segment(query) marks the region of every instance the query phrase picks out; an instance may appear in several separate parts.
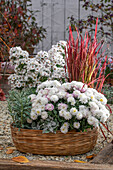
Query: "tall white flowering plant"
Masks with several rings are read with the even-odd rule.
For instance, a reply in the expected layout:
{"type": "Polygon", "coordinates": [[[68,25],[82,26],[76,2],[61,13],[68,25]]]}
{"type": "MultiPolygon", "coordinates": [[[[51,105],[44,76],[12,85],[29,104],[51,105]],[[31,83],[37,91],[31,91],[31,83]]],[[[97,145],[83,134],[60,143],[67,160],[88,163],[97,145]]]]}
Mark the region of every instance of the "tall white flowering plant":
{"type": "Polygon", "coordinates": [[[34,58],[30,58],[29,55],[30,54],[26,51],[24,51],[19,47],[14,47],[10,49],[10,56],[9,56],[11,64],[15,66],[15,70],[14,68],[15,73],[9,76],[9,82],[11,85],[11,87],[15,89],[15,88],[20,89],[27,87],[32,88],[30,87],[35,87],[41,83],[47,80],[57,79],[57,80],[65,82],[65,67],[64,69],[65,63],[65,57],[64,59],[65,53],[65,49],[66,43],[65,41],[61,41],[54,45],[47,53],[46,51],[42,51],[38,52],[36,56],[34,58]]]}
{"type": "Polygon", "coordinates": [[[107,110],[105,106],[107,102],[107,100],[104,96],[104,95],[98,92],[95,89],[91,88],[86,87],[88,86],[80,82],[73,81],[70,83],[65,83],[61,84],[59,81],[55,80],[53,81],[47,81],[41,84],[37,87],[37,94],[31,94],[29,97],[31,101],[32,105],[30,115],[29,113],[29,118],[27,118],[27,123],[32,127],[30,128],[43,130],[44,133],[53,132],[57,132],[55,131],[59,130],[63,133],[67,133],[69,131],[74,129],[77,131],[83,131],[89,128],[98,127],[99,127],[101,123],[105,123],[110,115],[109,111],[107,110]]]}

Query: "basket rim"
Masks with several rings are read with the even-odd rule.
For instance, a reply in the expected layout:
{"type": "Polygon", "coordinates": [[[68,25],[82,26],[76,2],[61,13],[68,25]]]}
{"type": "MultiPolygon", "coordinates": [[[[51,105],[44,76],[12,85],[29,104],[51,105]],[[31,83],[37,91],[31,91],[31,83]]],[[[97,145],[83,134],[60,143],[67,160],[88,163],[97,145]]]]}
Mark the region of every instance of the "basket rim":
{"type": "Polygon", "coordinates": [[[90,132],[95,131],[95,132],[99,129],[94,127],[93,129],[89,128],[85,130],[87,131],[81,132],[83,131],[78,132],[75,130],[68,131],[66,134],[63,133],[59,130],[56,131],[56,133],[48,132],[50,133],[43,133],[43,130],[34,129],[30,129],[18,128],[12,125],[14,124],[12,122],[10,125],[11,130],[12,129],[17,129],[15,130],[20,132],[21,131],[22,132],[23,131],[27,131],[25,132],[30,131],[38,132],[44,134],[57,134],[55,133],[64,135],[69,134],[76,134],[74,133],[79,134],[84,134],[82,133],[86,134],[90,132]],[[20,129],[21,130],[19,130],[19,129],[20,129]]]}

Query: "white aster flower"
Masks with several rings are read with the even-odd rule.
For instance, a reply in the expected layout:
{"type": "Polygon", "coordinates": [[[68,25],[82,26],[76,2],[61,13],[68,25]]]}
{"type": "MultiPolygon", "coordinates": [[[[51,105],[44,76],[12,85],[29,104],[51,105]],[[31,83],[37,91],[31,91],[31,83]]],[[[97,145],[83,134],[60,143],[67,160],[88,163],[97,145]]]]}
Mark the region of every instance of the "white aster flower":
{"type": "Polygon", "coordinates": [[[59,115],[62,117],[64,117],[64,112],[65,114],[66,110],[63,110],[63,109],[59,111],[59,115]]]}
{"type": "Polygon", "coordinates": [[[72,117],[73,116],[69,113],[71,112],[66,112],[65,110],[64,114],[64,118],[67,120],[70,120],[72,117]]]}
{"type": "Polygon", "coordinates": [[[75,104],[75,101],[74,97],[68,97],[67,100],[67,102],[71,102],[70,103],[74,102],[75,104]]]}
{"type": "Polygon", "coordinates": [[[69,126],[69,123],[67,122],[66,122],[62,125],[66,128],[70,127],[69,126]]]}
{"type": "Polygon", "coordinates": [[[59,103],[58,106],[58,110],[67,110],[68,106],[67,104],[63,103],[59,103]]]}
{"type": "Polygon", "coordinates": [[[38,116],[41,115],[41,110],[42,109],[38,108],[36,109],[36,113],[38,116]]]}
{"type": "Polygon", "coordinates": [[[79,110],[82,111],[87,108],[85,107],[87,106],[82,105],[79,105],[79,110]]]}
{"type": "Polygon", "coordinates": [[[59,81],[55,80],[53,81],[52,82],[52,86],[55,87],[60,87],[61,85],[61,83],[59,81]]]}
{"type": "Polygon", "coordinates": [[[61,100],[61,98],[65,98],[66,94],[66,92],[62,90],[63,91],[59,91],[57,94],[57,95],[61,100]]]}
{"type": "Polygon", "coordinates": [[[40,97],[40,101],[42,105],[44,105],[48,103],[48,99],[45,97],[40,97]]]}
{"type": "Polygon", "coordinates": [[[80,123],[78,122],[74,122],[73,125],[74,128],[79,129],[80,127],[80,123]]]}
{"type": "Polygon", "coordinates": [[[80,112],[79,111],[76,115],[76,117],[79,121],[80,120],[83,118],[83,114],[80,112]]]}
{"type": "Polygon", "coordinates": [[[108,104],[107,103],[107,100],[103,94],[99,93],[96,95],[97,100],[99,101],[104,105],[108,104]]]}
{"type": "Polygon", "coordinates": [[[49,90],[45,88],[46,89],[42,90],[42,94],[44,95],[48,95],[49,90]]]}
{"type": "Polygon", "coordinates": [[[75,107],[74,107],[70,109],[70,113],[73,115],[76,115],[78,111],[75,107]]]}
{"type": "Polygon", "coordinates": [[[32,112],[31,111],[30,116],[32,120],[36,120],[38,115],[36,113],[32,112]]]}
{"type": "Polygon", "coordinates": [[[89,104],[91,111],[99,110],[99,107],[98,106],[95,102],[91,101],[93,102],[89,102],[89,104]]]}
{"type": "Polygon", "coordinates": [[[78,90],[74,90],[73,92],[73,96],[76,97],[78,97],[80,95],[80,91],[78,90]]]}
{"type": "Polygon", "coordinates": [[[88,102],[88,98],[87,97],[84,93],[80,93],[78,96],[79,99],[81,103],[86,104],[88,102]]]}
{"type": "Polygon", "coordinates": [[[41,118],[45,120],[46,118],[47,120],[48,115],[46,111],[45,111],[41,113],[41,118]]]}
{"type": "Polygon", "coordinates": [[[71,89],[71,84],[69,83],[63,83],[62,86],[64,89],[69,90],[71,89]]]}
{"type": "Polygon", "coordinates": [[[52,95],[50,98],[50,100],[54,102],[54,103],[58,101],[59,99],[57,95],[52,95]]]}
{"type": "Polygon", "coordinates": [[[99,126],[99,122],[98,119],[94,118],[96,117],[90,116],[89,116],[87,120],[87,121],[89,124],[95,126],[93,127],[98,127],[99,126]]]}
{"type": "Polygon", "coordinates": [[[94,117],[93,116],[89,116],[87,120],[87,121],[89,124],[90,125],[94,125],[94,117]]]}
{"type": "Polygon", "coordinates": [[[61,126],[60,131],[65,134],[68,132],[68,128],[64,126],[61,126]]]}
{"type": "Polygon", "coordinates": [[[42,110],[40,111],[45,110],[45,105],[40,105],[40,103],[38,107],[42,110]]]}
{"type": "Polygon", "coordinates": [[[104,114],[105,116],[105,112],[101,109],[97,109],[99,110],[96,110],[92,112],[93,116],[95,116],[99,118],[101,118],[104,114]]]}

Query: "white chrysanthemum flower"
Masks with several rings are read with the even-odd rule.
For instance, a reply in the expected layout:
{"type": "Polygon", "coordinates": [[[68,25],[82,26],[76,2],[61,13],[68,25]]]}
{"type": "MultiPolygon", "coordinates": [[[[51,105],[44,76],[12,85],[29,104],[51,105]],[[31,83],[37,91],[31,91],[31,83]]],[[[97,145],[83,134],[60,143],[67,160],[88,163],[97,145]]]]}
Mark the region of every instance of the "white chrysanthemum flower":
{"type": "Polygon", "coordinates": [[[43,105],[40,104],[36,106],[41,109],[41,111],[45,110],[45,105],[43,105]]]}
{"type": "Polygon", "coordinates": [[[104,97],[102,97],[98,100],[104,105],[108,104],[107,103],[107,99],[104,97]]]}
{"type": "Polygon", "coordinates": [[[79,129],[80,127],[80,123],[78,122],[74,122],[73,125],[74,128],[79,129]]]}
{"type": "Polygon", "coordinates": [[[73,115],[76,115],[78,111],[75,107],[74,107],[70,109],[70,113],[73,115]]]}
{"type": "Polygon", "coordinates": [[[59,103],[58,106],[58,110],[67,110],[68,106],[67,104],[63,103],[59,103]]]}
{"type": "Polygon", "coordinates": [[[99,123],[98,119],[94,118],[96,117],[90,116],[89,116],[87,120],[87,121],[89,124],[94,126],[95,127],[99,127],[99,123]]]}
{"type": "Polygon", "coordinates": [[[40,97],[40,101],[42,105],[44,105],[48,103],[48,99],[45,97],[40,97]]]}
{"type": "Polygon", "coordinates": [[[72,117],[73,116],[69,113],[71,112],[66,112],[65,110],[64,114],[64,118],[67,120],[70,120],[72,117]]]}
{"type": "Polygon", "coordinates": [[[60,131],[65,134],[68,132],[68,128],[64,126],[61,126],[60,131]]]}
{"type": "Polygon", "coordinates": [[[41,113],[41,118],[45,120],[46,118],[47,120],[48,115],[46,111],[45,111],[41,113]]]}
{"type": "Polygon", "coordinates": [[[87,121],[89,124],[90,125],[94,125],[94,117],[93,116],[89,116],[87,120],[87,121]]]}
{"type": "Polygon", "coordinates": [[[68,97],[67,100],[67,102],[73,103],[74,102],[75,104],[75,100],[74,97],[68,97]]]}
{"type": "Polygon", "coordinates": [[[106,115],[104,111],[101,109],[97,109],[99,110],[94,110],[96,111],[92,112],[93,115],[99,118],[100,118],[104,115],[106,115]]]}
{"type": "Polygon", "coordinates": [[[73,97],[73,94],[66,93],[66,98],[73,97]]]}
{"type": "Polygon", "coordinates": [[[77,85],[77,81],[72,81],[71,84],[71,86],[75,87],[77,85]]]}
{"type": "Polygon", "coordinates": [[[61,100],[61,98],[65,98],[65,97],[67,93],[66,92],[62,90],[63,91],[59,91],[57,94],[57,95],[61,100]]]}
{"type": "Polygon", "coordinates": [[[91,111],[99,110],[99,109],[98,105],[94,102],[89,102],[89,104],[91,111]]]}
{"type": "Polygon", "coordinates": [[[41,110],[42,109],[38,108],[36,109],[36,113],[38,116],[41,115],[41,110]]]}
{"type": "Polygon", "coordinates": [[[87,91],[86,90],[84,94],[88,97],[87,98],[90,100],[95,101],[95,99],[96,101],[95,96],[92,91],[88,90],[87,91]]]}
{"type": "Polygon", "coordinates": [[[55,80],[53,81],[52,82],[52,86],[55,87],[60,87],[61,85],[61,83],[59,81],[55,80]]]}
{"type": "Polygon", "coordinates": [[[80,112],[79,111],[76,115],[76,117],[79,121],[80,120],[83,118],[83,114],[80,112]]]}
{"type": "Polygon", "coordinates": [[[78,90],[74,90],[73,92],[73,96],[76,97],[78,97],[80,95],[80,91],[78,90]]]}
{"type": "Polygon", "coordinates": [[[32,88],[33,86],[34,85],[30,83],[28,86],[30,87],[28,88],[32,88]]]}
{"type": "Polygon", "coordinates": [[[99,93],[96,95],[96,99],[102,103],[104,105],[108,104],[107,103],[107,100],[103,94],[99,93]]]}
{"type": "Polygon", "coordinates": [[[85,112],[82,113],[84,117],[88,118],[88,117],[92,115],[92,112],[88,110],[90,109],[87,110],[86,108],[85,112]]]}
{"type": "Polygon", "coordinates": [[[19,82],[16,86],[16,87],[20,88],[22,85],[23,84],[19,82]]]}
{"type": "Polygon", "coordinates": [[[43,91],[42,89],[42,94],[44,95],[48,95],[49,90],[48,89],[44,89],[43,91]]]}
{"type": "Polygon", "coordinates": [[[31,111],[30,116],[32,120],[36,120],[38,115],[36,113],[32,112],[31,111]]]}
{"type": "Polygon", "coordinates": [[[36,97],[32,102],[32,108],[33,108],[39,105],[40,103],[38,97],[37,99],[37,95],[36,97]]]}
{"type": "Polygon", "coordinates": [[[67,110],[63,110],[63,109],[59,111],[59,115],[62,117],[64,117],[64,115],[66,111],[67,110]]]}
{"type": "Polygon", "coordinates": [[[87,107],[83,105],[79,105],[79,110],[82,111],[87,108],[87,107]]]}
{"type": "Polygon", "coordinates": [[[62,86],[64,89],[69,90],[71,89],[71,84],[69,83],[63,83],[62,86]]]}
{"type": "Polygon", "coordinates": [[[62,125],[66,128],[69,128],[69,124],[70,123],[66,122],[62,125]]]}
{"type": "Polygon", "coordinates": [[[50,100],[54,102],[54,103],[58,101],[59,99],[57,95],[52,95],[50,98],[50,100]]]}
{"type": "Polygon", "coordinates": [[[56,93],[56,88],[48,88],[49,92],[48,91],[49,96],[55,95],[56,93]]]}
{"type": "Polygon", "coordinates": [[[78,96],[79,99],[81,103],[86,104],[88,102],[88,98],[87,97],[84,93],[80,93],[78,96]]]}

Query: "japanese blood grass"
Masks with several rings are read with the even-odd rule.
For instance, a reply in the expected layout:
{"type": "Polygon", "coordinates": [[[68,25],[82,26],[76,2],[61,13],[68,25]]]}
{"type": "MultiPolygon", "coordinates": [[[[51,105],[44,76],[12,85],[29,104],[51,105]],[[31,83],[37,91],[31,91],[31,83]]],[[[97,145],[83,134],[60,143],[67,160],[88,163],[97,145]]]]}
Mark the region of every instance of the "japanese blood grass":
{"type": "Polygon", "coordinates": [[[105,73],[107,62],[107,55],[105,58],[104,62],[102,62],[104,52],[101,54],[99,53],[102,48],[104,44],[103,41],[97,42],[96,36],[97,32],[97,31],[98,17],[96,21],[95,33],[93,41],[92,41],[90,36],[89,36],[87,31],[86,30],[84,38],[81,36],[76,27],[77,33],[77,37],[75,41],[72,33],[71,26],[69,26],[69,39],[67,43],[66,58],[66,66],[68,74],[68,78],[69,82],[73,81],[74,80],[79,81],[85,83],[90,87],[96,88],[97,91],[101,92],[103,85],[105,80],[108,75],[105,78],[105,73]]]}

